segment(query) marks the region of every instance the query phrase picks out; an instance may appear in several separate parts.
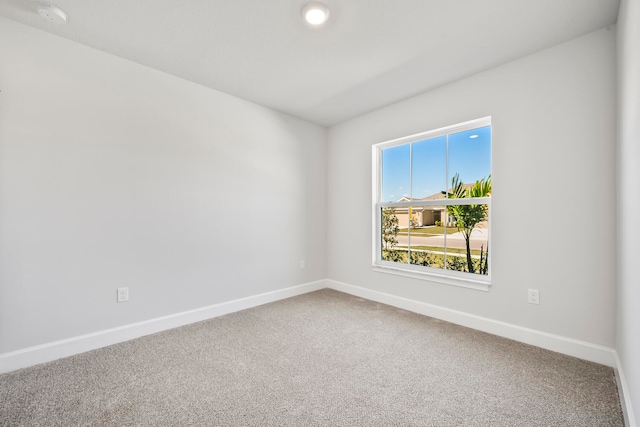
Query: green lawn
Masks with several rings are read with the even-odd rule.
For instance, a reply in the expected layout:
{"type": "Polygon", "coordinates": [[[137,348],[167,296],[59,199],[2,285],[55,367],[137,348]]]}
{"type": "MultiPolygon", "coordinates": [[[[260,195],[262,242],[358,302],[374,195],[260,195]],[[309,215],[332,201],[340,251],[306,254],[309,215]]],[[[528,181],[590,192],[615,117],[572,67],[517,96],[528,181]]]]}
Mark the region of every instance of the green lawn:
{"type": "MultiPolygon", "coordinates": [[[[431,236],[442,236],[445,232],[445,226],[433,226],[417,227],[411,229],[411,235],[428,237],[431,236]]],[[[452,234],[458,232],[457,227],[446,227],[446,234],[452,234]]],[[[398,231],[398,235],[407,236],[409,231],[406,229],[402,229],[398,231]]]]}

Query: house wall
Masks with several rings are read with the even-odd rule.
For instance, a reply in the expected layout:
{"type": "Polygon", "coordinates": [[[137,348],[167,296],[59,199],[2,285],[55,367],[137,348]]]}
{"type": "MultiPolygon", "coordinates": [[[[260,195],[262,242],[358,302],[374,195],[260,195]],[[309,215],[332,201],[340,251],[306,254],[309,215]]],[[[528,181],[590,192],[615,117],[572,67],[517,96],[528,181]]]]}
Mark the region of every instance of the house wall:
{"type": "Polygon", "coordinates": [[[617,349],[620,360],[619,368],[626,380],[626,399],[627,412],[636,418],[640,417],[640,316],[640,273],[637,262],[640,258],[640,229],[637,222],[640,217],[640,200],[638,196],[640,183],[640,1],[623,0],[618,19],[618,223],[618,286],[617,349]]]}
{"type": "Polygon", "coordinates": [[[326,132],[324,128],[7,20],[0,17],[0,354],[25,348],[319,280],[325,278],[325,170],[326,132]],[[116,304],[116,287],[129,286],[130,302],[116,304]],[[306,269],[300,269],[300,259],[306,259],[306,269]]]}
{"type": "Polygon", "coordinates": [[[596,221],[592,218],[610,218],[615,206],[615,122],[616,34],[614,28],[605,28],[382,109],[330,128],[328,155],[328,277],[336,282],[468,314],[530,329],[608,347],[615,347],[616,290],[615,285],[615,227],[612,222],[596,221]],[[485,292],[428,281],[376,272],[371,267],[372,226],[370,218],[347,222],[341,212],[364,212],[371,207],[372,179],[371,146],[377,143],[490,115],[493,124],[492,263],[492,286],[485,292]],[[539,207],[561,211],[564,221],[546,220],[540,213],[539,207]],[[540,305],[527,304],[528,288],[540,290],[540,305]]]}

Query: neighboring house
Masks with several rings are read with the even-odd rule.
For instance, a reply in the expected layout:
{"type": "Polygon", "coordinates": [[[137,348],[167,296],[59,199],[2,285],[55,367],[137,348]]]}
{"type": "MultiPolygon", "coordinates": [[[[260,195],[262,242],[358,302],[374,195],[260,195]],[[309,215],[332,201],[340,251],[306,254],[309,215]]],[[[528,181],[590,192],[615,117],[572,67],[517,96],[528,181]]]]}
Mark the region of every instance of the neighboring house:
{"type": "MultiPolygon", "coordinates": [[[[450,226],[454,226],[455,222],[449,218],[444,206],[420,206],[422,207],[402,208],[395,208],[395,213],[399,221],[398,227],[405,228],[412,226],[424,226],[435,225],[437,221],[450,226]]],[[[445,195],[441,192],[422,198],[415,198],[403,197],[397,201],[400,202],[421,201],[428,200],[435,200],[444,199],[445,195]]],[[[463,188],[469,188],[474,184],[463,184],[463,188]]],[[[452,191],[450,188],[448,191],[452,191]]]]}
{"type": "MultiPolygon", "coordinates": [[[[446,221],[447,214],[443,206],[424,206],[422,207],[400,208],[395,208],[395,213],[399,222],[398,224],[400,228],[407,228],[409,225],[416,226],[436,225],[436,221],[446,221]]],[[[437,194],[421,199],[403,197],[397,201],[402,202],[417,200],[431,200],[439,198],[443,198],[443,194],[437,194]]]]}

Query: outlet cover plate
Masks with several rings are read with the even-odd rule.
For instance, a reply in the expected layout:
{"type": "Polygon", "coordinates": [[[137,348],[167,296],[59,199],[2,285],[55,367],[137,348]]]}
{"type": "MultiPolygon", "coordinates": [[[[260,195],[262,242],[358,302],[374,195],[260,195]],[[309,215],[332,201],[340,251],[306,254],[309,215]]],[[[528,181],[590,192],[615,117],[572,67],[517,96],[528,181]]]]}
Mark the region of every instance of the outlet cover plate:
{"type": "Polygon", "coordinates": [[[117,301],[118,303],[125,302],[129,300],[129,291],[128,287],[120,287],[122,288],[117,288],[117,301]]]}

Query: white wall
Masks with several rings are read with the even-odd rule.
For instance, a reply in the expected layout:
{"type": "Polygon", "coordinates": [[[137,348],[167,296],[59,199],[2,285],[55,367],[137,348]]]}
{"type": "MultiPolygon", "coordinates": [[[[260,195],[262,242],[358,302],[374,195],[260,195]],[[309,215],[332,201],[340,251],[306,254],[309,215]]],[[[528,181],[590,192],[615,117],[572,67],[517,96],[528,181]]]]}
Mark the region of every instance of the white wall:
{"type": "Polygon", "coordinates": [[[320,127],[36,30],[0,17],[0,354],[37,345],[325,278],[325,129],[320,127]],[[116,287],[129,286],[131,302],[116,304],[116,287]],[[300,270],[300,258],[306,258],[306,270],[300,270]]]}
{"type": "Polygon", "coordinates": [[[590,343],[608,347],[615,347],[616,292],[615,287],[615,99],[615,29],[602,29],[579,38],[341,124],[329,130],[328,171],[328,277],[336,281],[590,343]],[[489,293],[375,272],[371,269],[371,144],[481,117],[493,116],[493,208],[492,254],[493,282],[489,293]],[[540,305],[527,304],[527,288],[540,289],[540,305]]]}
{"type": "Polygon", "coordinates": [[[637,222],[640,217],[640,118],[640,2],[636,0],[623,0],[618,19],[618,212],[618,302],[617,347],[622,369],[627,382],[629,403],[636,418],[640,415],[640,348],[640,274],[638,264],[640,258],[640,229],[637,222]]]}

